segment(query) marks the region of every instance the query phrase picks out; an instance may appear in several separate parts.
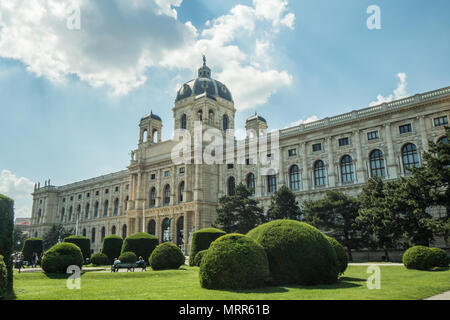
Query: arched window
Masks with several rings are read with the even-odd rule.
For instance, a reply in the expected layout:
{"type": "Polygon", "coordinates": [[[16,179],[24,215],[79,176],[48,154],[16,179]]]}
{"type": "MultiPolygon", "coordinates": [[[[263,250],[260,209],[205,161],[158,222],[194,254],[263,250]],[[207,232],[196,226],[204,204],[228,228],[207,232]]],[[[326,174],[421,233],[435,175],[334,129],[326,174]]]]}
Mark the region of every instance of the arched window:
{"type": "Polygon", "coordinates": [[[119,213],[119,200],[120,199],[116,198],[114,204],[114,214],[116,217],[119,213]]]}
{"type": "Polygon", "coordinates": [[[438,143],[443,142],[444,144],[448,144],[448,137],[446,136],[442,137],[438,140],[438,143]]]}
{"type": "Polygon", "coordinates": [[[124,205],[124,209],[125,211],[128,210],[128,206],[129,196],[126,196],[125,202],[124,205]]]}
{"type": "Polygon", "coordinates": [[[148,140],[148,132],[149,131],[145,130],[143,132],[143,142],[147,142],[148,140]]]}
{"type": "Polygon", "coordinates": [[[81,211],[81,205],[78,205],[77,208],[77,214],[76,219],[77,221],[80,217],[81,211]]]}
{"type": "Polygon", "coordinates": [[[184,243],[184,218],[183,216],[179,218],[177,222],[177,246],[182,247],[184,243]]]}
{"type": "Polygon", "coordinates": [[[41,209],[39,209],[38,214],[37,220],[37,224],[40,224],[41,223],[41,219],[42,213],[41,209]]]}
{"type": "Polygon", "coordinates": [[[384,177],[385,175],[385,168],[383,152],[380,150],[376,149],[370,153],[370,161],[371,177],[384,177]]]}
{"type": "Polygon", "coordinates": [[[167,242],[171,241],[170,228],[170,220],[169,218],[165,218],[162,223],[161,228],[162,234],[162,238],[163,242],[167,242]]]}
{"type": "Polygon", "coordinates": [[[112,235],[115,235],[116,233],[116,226],[113,226],[111,232],[112,235]]]}
{"type": "Polygon", "coordinates": [[[405,145],[402,149],[402,157],[404,172],[405,174],[409,174],[411,172],[410,168],[418,167],[420,166],[419,155],[418,155],[416,146],[410,143],[405,145]]]}
{"type": "Polygon", "coordinates": [[[228,185],[227,183],[228,189],[228,195],[230,196],[234,196],[235,194],[235,179],[234,177],[230,177],[228,180],[228,185]]]}
{"type": "Polygon", "coordinates": [[[184,113],[181,119],[181,129],[185,129],[186,131],[187,127],[187,115],[185,114],[184,113]]]}
{"type": "Polygon", "coordinates": [[[170,205],[170,198],[171,194],[170,185],[166,185],[164,189],[164,205],[170,205]]]}
{"type": "Polygon", "coordinates": [[[322,160],[318,160],[314,165],[314,172],[315,186],[318,187],[325,186],[326,184],[326,171],[324,162],[322,160]]]}
{"type": "Polygon", "coordinates": [[[199,121],[203,121],[203,111],[200,109],[198,112],[198,119],[199,121]]]}
{"type": "Polygon", "coordinates": [[[300,178],[299,169],[297,165],[294,165],[290,168],[289,173],[289,185],[291,190],[295,191],[300,189],[300,178]]]}
{"type": "Polygon", "coordinates": [[[108,200],[105,200],[104,205],[104,211],[103,215],[104,217],[108,216],[109,202],[108,200]]]}
{"type": "Polygon", "coordinates": [[[72,206],[69,208],[69,212],[68,221],[71,222],[72,220],[73,207],[72,206]]]}
{"type": "Polygon", "coordinates": [[[272,174],[274,175],[268,175],[267,178],[267,187],[268,193],[273,193],[277,192],[277,179],[276,175],[272,174]]]}
{"type": "Polygon", "coordinates": [[[153,187],[150,192],[150,207],[152,208],[156,206],[156,188],[153,187]]]}
{"type": "Polygon", "coordinates": [[[89,219],[89,215],[90,205],[91,204],[87,203],[85,209],[85,219],[89,219]]]}
{"type": "Polygon", "coordinates": [[[122,238],[124,238],[124,240],[127,236],[127,226],[125,223],[122,228],[122,238]]]}
{"type": "Polygon", "coordinates": [[[348,155],[345,155],[341,160],[340,165],[341,171],[341,175],[342,183],[350,183],[354,181],[354,177],[353,164],[352,157],[348,155]]]}
{"type": "Polygon", "coordinates": [[[153,130],[152,137],[152,142],[154,143],[158,143],[159,138],[158,134],[159,136],[159,134],[158,130],[154,129],[156,130],[153,130]]]}
{"type": "Polygon", "coordinates": [[[148,224],[148,228],[147,232],[152,235],[156,235],[156,224],[155,220],[150,220],[148,224]]]}
{"type": "Polygon", "coordinates": [[[224,115],[223,117],[223,121],[222,126],[223,124],[223,129],[224,131],[229,129],[229,119],[227,115],[224,115]]]}
{"type": "Polygon", "coordinates": [[[182,182],[181,183],[179,187],[179,202],[182,203],[184,199],[183,200],[183,196],[185,188],[185,183],[184,181],[182,182]]]}
{"type": "Polygon", "coordinates": [[[214,112],[213,110],[209,110],[209,118],[208,120],[210,125],[213,125],[214,123],[214,112]]]}
{"type": "Polygon", "coordinates": [[[94,217],[97,218],[99,213],[99,203],[98,200],[95,204],[94,209],[94,217]]]}
{"type": "Polygon", "coordinates": [[[94,244],[95,244],[96,238],[96,229],[94,228],[92,228],[91,233],[91,243],[94,244]]]}
{"type": "Polygon", "coordinates": [[[86,237],[87,233],[86,229],[84,228],[82,232],[83,237],[86,237]]]}
{"type": "Polygon", "coordinates": [[[102,243],[103,241],[106,236],[106,228],[104,227],[102,227],[101,232],[101,239],[102,243]]]}
{"type": "Polygon", "coordinates": [[[65,216],[65,208],[62,208],[61,213],[61,222],[64,222],[65,216]]]}
{"type": "Polygon", "coordinates": [[[256,190],[255,181],[255,175],[253,173],[249,173],[251,174],[248,174],[246,180],[247,188],[251,190],[253,197],[255,194],[255,188],[256,190]]]}

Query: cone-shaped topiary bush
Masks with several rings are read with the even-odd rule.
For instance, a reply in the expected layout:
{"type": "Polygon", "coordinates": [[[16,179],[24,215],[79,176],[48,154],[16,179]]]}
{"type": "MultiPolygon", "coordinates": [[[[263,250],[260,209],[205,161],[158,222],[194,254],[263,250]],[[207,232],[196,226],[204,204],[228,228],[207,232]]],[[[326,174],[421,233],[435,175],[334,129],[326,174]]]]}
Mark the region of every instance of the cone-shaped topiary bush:
{"type": "Polygon", "coordinates": [[[339,269],[339,274],[343,274],[347,268],[348,264],[348,259],[347,254],[345,249],[341,244],[340,242],[333,238],[328,236],[326,236],[327,239],[335,250],[337,257],[339,269]]]}
{"type": "Polygon", "coordinates": [[[105,254],[109,258],[109,262],[112,263],[114,258],[118,258],[119,257],[121,253],[121,249],[123,244],[123,240],[120,236],[116,235],[113,235],[106,237],[103,242],[102,250],[101,252],[105,254]]]}
{"type": "Polygon", "coordinates": [[[450,259],[445,250],[438,248],[430,248],[431,252],[431,263],[432,267],[449,267],[450,261],[450,259]]]}
{"type": "MultiPolygon", "coordinates": [[[[96,266],[104,266],[112,264],[109,259],[105,254],[101,253],[97,253],[93,255],[92,255],[90,260],[93,265],[96,266]]],[[[112,259],[117,258],[119,257],[115,257],[112,259]]]]}
{"type": "Polygon", "coordinates": [[[6,268],[7,272],[6,293],[11,293],[13,289],[13,264],[12,260],[13,246],[14,215],[14,204],[13,200],[7,197],[0,194],[0,255],[3,255],[6,268]]]}
{"type": "Polygon", "coordinates": [[[118,259],[119,259],[121,263],[136,263],[138,258],[134,252],[126,252],[122,253],[118,259]]]}
{"type": "Polygon", "coordinates": [[[170,242],[165,243],[161,244],[154,250],[149,259],[149,264],[153,270],[164,270],[177,269],[181,266],[185,264],[185,257],[183,253],[179,247],[174,244],[170,242]]]}
{"type": "Polygon", "coordinates": [[[402,261],[406,268],[411,269],[423,270],[427,270],[433,267],[432,262],[432,253],[429,247],[421,246],[415,246],[408,249],[403,255],[402,261]]]}
{"type": "Polygon", "coordinates": [[[79,247],[71,243],[61,243],[55,245],[46,252],[45,253],[41,265],[44,272],[49,273],[55,273],[62,274],[66,273],[69,266],[75,265],[82,268],[83,262],[83,256],[81,251],[79,247]]]}
{"type": "Polygon", "coordinates": [[[25,261],[31,262],[32,256],[36,253],[37,253],[39,257],[43,251],[43,240],[40,238],[30,238],[25,240],[22,251],[23,256],[25,261]]]}
{"type": "Polygon", "coordinates": [[[298,221],[290,220],[277,220],[259,226],[248,233],[249,237],[257,242],[264,247],[268,257],[272,278],[277,284],[292,284],[309,285],[328,284],[336,282],[339,271],[336,252],[324,235],[319,230],[312,226],[298,221]]]}
{"type": "Polygon", "coordinates": [[[90,241],[90,239],[86,237],[80,236],[72,236],[64,238],[64,242],[68,243],[72,243],[78,246],[82,252],[84,261],[91,256],[90,241]]]}
{"type": "Polygon", "coordinates": [[[200,267],[203,256],[205,255],[208,250],[203,250],[199,252],[198,252],[195,257],[194,264],[194,266],[196,266],[200,267]]]}
{"type": "Polygon", "coordinates": [[[226,234],[226,232],[215,228],[207,228],[198,231],[193,234],[192,239],[191,248],[189,258],[189,265],[194,266],[195,257],[198,252],[208,249],[211,243],[220,237],[226,234]]]}
{"type": "Polygon", "coordinates": [[[269,277],[269,267],[267,257],[264,248],[248,237],[240,234],[230,234],[221,237],[213,242],[210,247],[204,255],[200,267],[200,283],[203,288],[212,289],[248,289],[262,287],[264,286],[269,277]]]}
{"type": "Polygon", "coordinates": [[[154,236],[147,233],[138,233],[131,236],[127,237],[123,243],[122,250],[121,248],[121,253],[128,252],[134,252],[137,257],[142,256],[145,261],[148,261],[149,256],[150,256],[154,249],[158,246],[159,242],[158,238],[154,236]]]}
{"type": "Polygon", "coordinates": [[[7,291],[7,270],[6,266],[4,262],[3,256],[0,255],[0,301],[6,295],[7,291]]]}

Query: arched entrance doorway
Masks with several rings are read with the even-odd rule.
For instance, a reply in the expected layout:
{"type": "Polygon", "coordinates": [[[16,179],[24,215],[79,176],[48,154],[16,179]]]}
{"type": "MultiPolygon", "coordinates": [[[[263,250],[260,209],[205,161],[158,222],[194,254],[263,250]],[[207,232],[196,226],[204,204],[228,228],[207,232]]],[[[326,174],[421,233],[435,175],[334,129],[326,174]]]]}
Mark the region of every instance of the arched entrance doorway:
{"type": "Polygon", "coordinates": [[[184,242],[184,218],[183,216],[179,218],[177,222],[177,243],[175,244],[181,248],[183,248],[184,242]]]}
{"type": "Polygon", "coordinates": [[[172,221],[168,218],[165,218],[162,223],[161,227],[162,235],[162,242],[168,242],[172,240],[171,237],[170,222],[172,221]]]}
{"type": "Polygon", "coordinates": [[[156,235],[156,224],[155,220],[150,220],[148,224],[148,228],[147,232],[152,235],[156,235]]]}

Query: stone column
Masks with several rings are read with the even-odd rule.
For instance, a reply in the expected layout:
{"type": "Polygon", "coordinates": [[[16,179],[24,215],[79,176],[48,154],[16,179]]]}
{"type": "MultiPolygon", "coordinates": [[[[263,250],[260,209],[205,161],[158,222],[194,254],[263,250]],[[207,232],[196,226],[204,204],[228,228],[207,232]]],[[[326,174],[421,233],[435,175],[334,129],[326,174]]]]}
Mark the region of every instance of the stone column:
{"type": "Polygon", "coordinates": [[[429,149],[429,143],[426,125],[425,121],[424,116],[420,116],[419,118],[420,130],[421,135],[422,147],[423,151],[428,151],[429,149]]]}
{"type": "Polygon", "coordinates": [[[364,166],[363,160],[361,143],[360,134],[359,130],[353,132],[354,139],[354,143],[356,147],[356,157],[357,155],[356,164],[356,173],[355,175],[357,183],[364,183],[365,181],[364,166]]]}
{"type": "Polygon", "coordinates": [[[395,163],[395,155],[393,145],[391,128],[390,123],[386,123],[385,128],[388,151],[388,155],[384,157],[387,158],[387,169],[388,178],[396,179],[398,174],[397,169],[397,167],[395,163]]]}
{"type": "Polygon", "coordinates": [[[303,190],[306,191],[310,189],[308,169],[307,160],[307,149],[306,142],[304,142],[301,144],[302,164],[302,180],[303,190]]]}
{"type": "Polygon", "coordinates": [[[280,145],[279,152],[279,184],[278,188],[280,188],[284,185],[286,185],[286,180],[284,170],[284,152],[282,147],[280,145]]]}
{"type": "Polygon", "coordinates": [[[176,178],[175,180],[176,174],[176,168],[174,165],[171,170],[171,183],[172,187],[171,188],[171,205],[175,205],[178,202],[177,191],[176,178]]]}
{"type": "Polygon", "coordinates": [[[328,159],[328,181],[329,187],[335,187],[336,185],[335,167],[334,162],[334,157],[333,148],[332,137],[328,137],[327,139],[328,159]]]}

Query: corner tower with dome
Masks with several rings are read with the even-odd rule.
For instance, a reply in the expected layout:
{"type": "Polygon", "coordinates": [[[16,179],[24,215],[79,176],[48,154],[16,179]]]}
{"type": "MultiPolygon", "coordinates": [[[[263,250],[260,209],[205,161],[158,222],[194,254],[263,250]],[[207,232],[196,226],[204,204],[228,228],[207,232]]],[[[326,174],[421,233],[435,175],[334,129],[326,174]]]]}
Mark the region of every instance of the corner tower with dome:
{"type": "MultiPolygon", "coordinates": [[[[328,190],[338,190],[353,196],[357,196],[370,177],[378,176],[386,180],[393,180],[410,174],[408,168],[420,165],[422,152],[429,149],[428,140],[448,142],[444,129],[450,115],[450,86],[441,89],[323,119],[312,123],[302,124],[279,130],[279,169],[271,176],[263,175],[261,167],[251,159],[247,151],[245,164],[174,164],[171,157],[172,150],[180,142],[171,140],[162,141],[163,119],[154,113],[155,109],[140,119],[136,140],[137,148],[132,149],[129,167],[122,171],[62,186],[51,186],[50,180],[41,186],[37,184],[34,191],[30,235],[34,237],[42,237],[51,226],[60,223],[68,230],[73,229],[76,234],[90,238],[93,252],[99,252],[104,237],[114,234],[124,237],[143,231],[157,236],[161,242],[171,241],[189,253],[192,232],[211,226],[216,220],[219,197],[233,194],[237,184],[242,183],[253,190],[253,196],[268,210],[271,197],[283,184],[289,187],[300,202],[322,199],[328,190]]],[[[224,84],[214,79],[204,57],[203,64],[198,71],[197,78],[183,84],[177,93],[173,108],[174,129],[186,129],[192,132],[195,121],[201,121],[203,129],[215,128],[222,131],[235,128],[236,111],[232,94],[224,84]]],[[[245,127],[249,133],[268,129],[268,121],[256,113],[246,120],[245,127]]],[[[298,120],[304,116],[299,113],[298,120]]]]}

